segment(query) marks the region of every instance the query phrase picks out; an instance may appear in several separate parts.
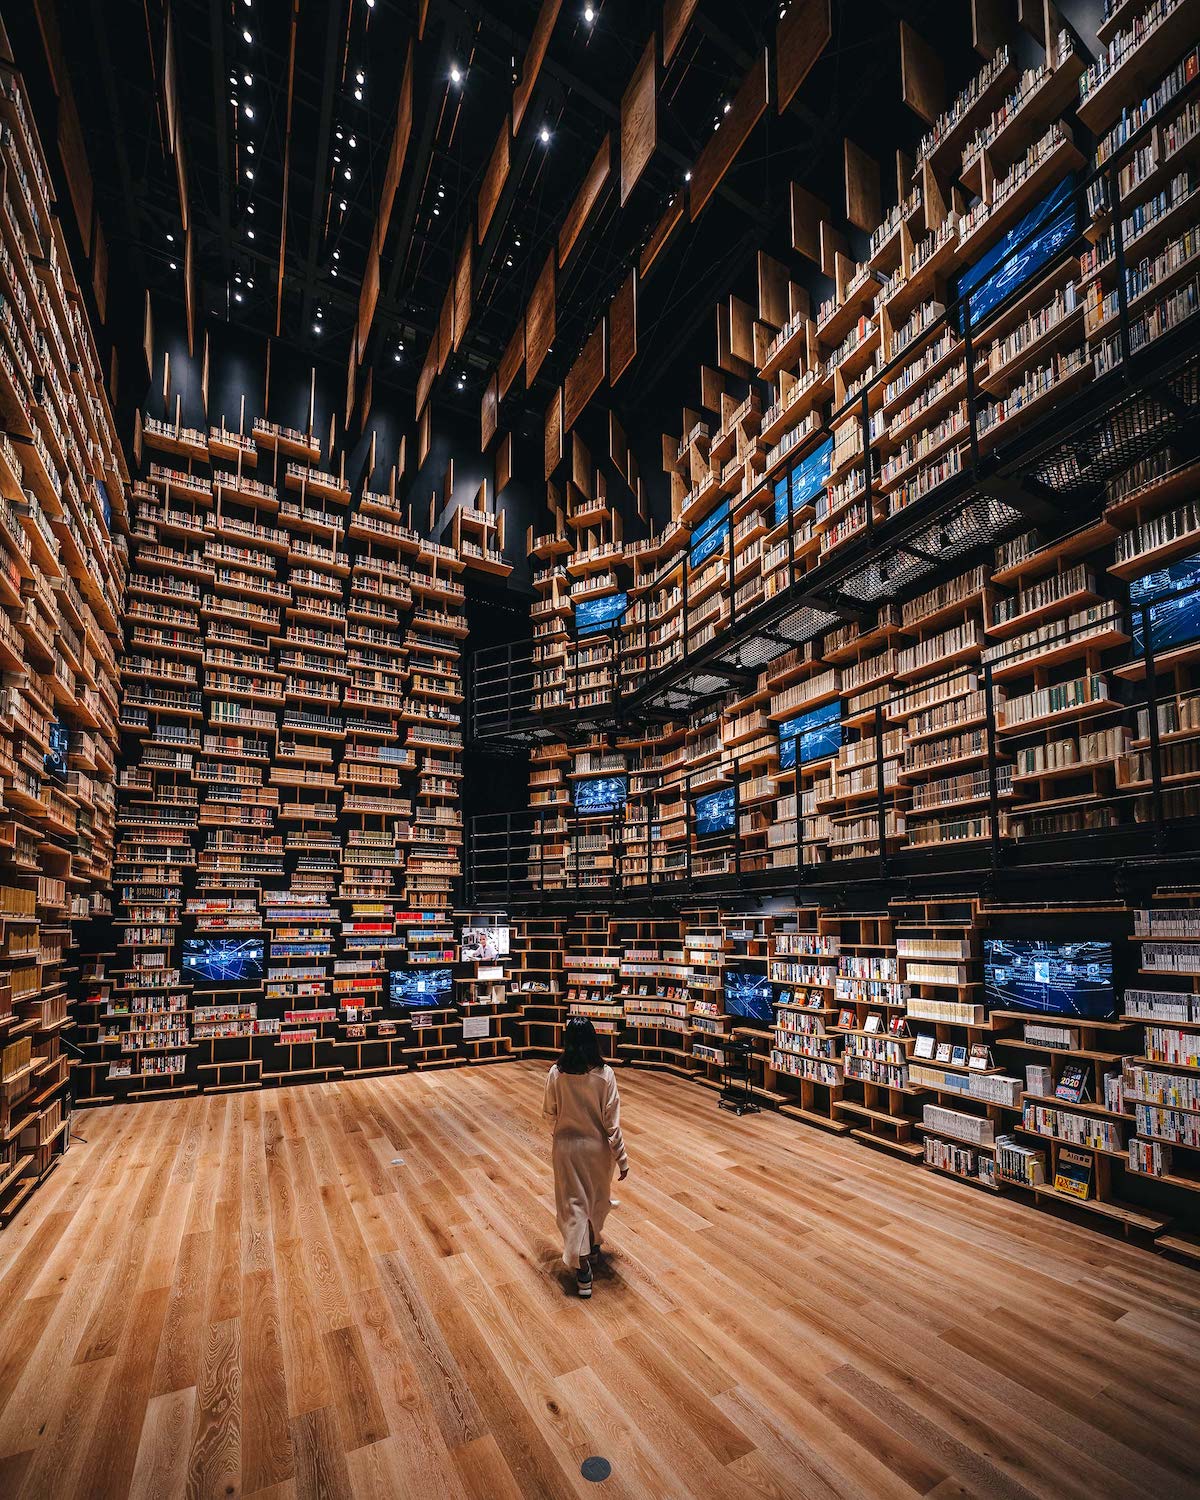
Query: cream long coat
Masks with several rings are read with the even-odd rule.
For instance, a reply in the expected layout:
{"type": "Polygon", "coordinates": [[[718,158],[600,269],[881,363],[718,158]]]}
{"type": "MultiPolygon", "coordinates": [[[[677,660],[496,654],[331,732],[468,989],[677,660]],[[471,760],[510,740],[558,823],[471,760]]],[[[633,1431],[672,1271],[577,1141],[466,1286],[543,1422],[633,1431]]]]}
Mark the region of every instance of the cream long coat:
{"type": "Polygon", "coordinates": [[[556,1065],[550,1069],[546,1084],[543,1111],[553,1130],[553,1160],[557,1225],[563,1237],[563,1262],[569,1267],[578,1268],[590,1252],[592,1236],[598,1240],[611,1204],[610,1195],[614,1167],[626,1170],[628,1163],[620,1126],[619,1096],[615,1077],[609,1065],[584,1074],[561,1073],[556,1065]]]}

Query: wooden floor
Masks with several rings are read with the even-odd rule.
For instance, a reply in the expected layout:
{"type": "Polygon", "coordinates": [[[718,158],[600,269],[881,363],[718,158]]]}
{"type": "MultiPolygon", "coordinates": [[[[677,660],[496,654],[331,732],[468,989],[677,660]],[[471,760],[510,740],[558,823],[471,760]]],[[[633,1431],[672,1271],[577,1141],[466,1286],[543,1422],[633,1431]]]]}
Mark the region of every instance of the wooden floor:
{"type": "Polygon", "coordinates": [[[143,1105],[77,1115],[84,1136],[0,1242],[0,1496],[269,1496],[503,1500],[574,1495],[748,1497],[1167,1497],[1199,1494],[1200,1274],[1133,1247],[768,1114],[739,1120],[718,1112],[713,1094],[670,1078],[621,1073],[632,1173],[610,1225],[611,1257],[588,1304],[570,1295],[557,1257],[546,1139],[539,1120],[542,1065],[513,1065],[143,1105]],[[591,1485],[579,1468],[593,1454],[611,1462],[611,1478],[591,1485]]]}

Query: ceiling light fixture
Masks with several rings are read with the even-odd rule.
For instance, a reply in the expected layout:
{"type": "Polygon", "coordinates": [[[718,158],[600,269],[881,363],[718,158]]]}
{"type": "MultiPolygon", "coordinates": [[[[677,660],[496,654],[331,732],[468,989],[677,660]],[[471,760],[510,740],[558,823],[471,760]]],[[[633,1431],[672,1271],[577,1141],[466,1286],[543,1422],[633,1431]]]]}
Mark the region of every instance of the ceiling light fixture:
{"type": "Polygon", "coordinates": [[[243,301],[243,296],[241,292],[234,292],[234,300],[239,303],[243,301]]]}
{"type": "Polygon", "coordinates": [[[169,268],[172,272],[177,270],[177,263],[173,260],[169,262],[169,268]]]}
{"type": "Polygon", "coordinates": [[[254,240],[256,236],[253,228],[247,230],[247,235],[250,240],[254,240]]]}
{"type": "Polygon", "coordinates": [[[254,119],[254,112],[251,105],[247,104],[244,108],[244,114],[247,119],[254,119]]]}
{"type": "Polygon", "coordinates": [[[360,87],[356,87],[354,94],[356,101],[361,101],[363,97],[363,92],[360,87]]]}
{"type": "Polygon", "coordinates": [[[460,84],[462,80],[462,74],[460,69],[457,64],[452,64],[450,71],[450,77],[452,82],[456,85],[460,84]]]}
{"type": "Polygon", "coordinates": [[[247,180],[252,181],[254,180],[254,170],[251,168],[246,168],[246,176],[247,180]]]}
{"type": "Polygon", "coordinates": [[[247,29],[243,29],[243,40],[248,44],[253,44],[253,38],[251,32],[247,29]]]}
{"type": "Polygon", "coordinates": [[[243,76],[245,84],[248,86],[253,86],[253,76],[250,72],[246,72],[243,76]]]}
{"type": "Polygon", "coordinates": [[[692,178],[692,173],[690,169],[685,171],[684,178],[685,182],[690,182],[692,178]]]}
{"type": "Polygon", "coordinates": [[[173,243],[175,238],[173,232],[167,232],[166,236],[167,242],[173,243]]]}
{"type": "Polygon", "coordinates": [[[248,289],[252,290],[254,286],[254,282],[252,278],[248,278],[246,284],[248,289]]]}
{"type": "Polygon", "coordinates": [[[246,150],[249,155],[253,155],[255,152],[255,145],[251,142],[246,144],[246,150]]]}
{"type": "Polygon", "coordinates": [[[723,105],[722,114],[728,114],[731,109],[731,101],[726,101],[723,105]]]}
{"type": "Polygon", "coordinates": [[[365,84],[365,74],[361,69],[356,72],[355,76],[356,82],[360,85],[365,84]]]}
{"type": "Polygon", "coordinates": [[[587,24],[592,24],[595,18],[595,13],[594,8],[589,4],[584,11],[584,19],[587,24]]]}
{"type": "Polygon", "coordinates": [[[551,133],[548,127],[543,125],[539,133],[539,139],[544,144],[549,144],[551,137],[551,133]]]}

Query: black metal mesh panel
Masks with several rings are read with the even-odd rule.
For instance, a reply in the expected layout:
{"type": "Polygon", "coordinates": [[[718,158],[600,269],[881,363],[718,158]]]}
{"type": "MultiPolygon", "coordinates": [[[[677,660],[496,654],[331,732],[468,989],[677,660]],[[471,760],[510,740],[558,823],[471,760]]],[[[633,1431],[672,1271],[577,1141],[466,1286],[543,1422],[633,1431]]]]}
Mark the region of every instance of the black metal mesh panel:
{"type": "Polygon", "coordinates": [[[1143,459],[1158,452],[1190,423],[1196,415],[1196,363],[1177,373],[1163,389],[1169,404],[1152,391],[1133,390],[1110,406],[1100,417],[1042,456],[1032,470],[1032,478],[1067,504],[1083,500],[1096,491],[1104,482],[1143,459]]]}

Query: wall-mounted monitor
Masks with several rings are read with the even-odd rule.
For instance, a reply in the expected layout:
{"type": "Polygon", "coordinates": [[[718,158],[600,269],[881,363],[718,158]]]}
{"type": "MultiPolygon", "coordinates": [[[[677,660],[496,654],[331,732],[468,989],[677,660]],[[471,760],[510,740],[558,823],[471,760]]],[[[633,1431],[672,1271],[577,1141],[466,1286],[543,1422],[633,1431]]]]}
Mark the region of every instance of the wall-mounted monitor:
{"type": "Polygon", "coordinates": [[[692,568],[698,568],[720,549],[729,533],[730,504],[727,498],[711,512],[692,533],[689,551],[689,563],[692,568]]]}
{"type": "Polygon", "coordinates": [[[393,1006],[405,1008],[433,1008],[446,1005],[452,989],[452,970],[448,967],[433,967],[409,966],[392,971],[389,976],[389,998],[393,1006]]]}
{"type": "Polygon", "coordinates": [[[1167,652],[1200,639],[1200,553],[1196,553],[1130,582],[1130,598],[1133,609],[1132,649],[1136,657],[1142,655],[1145,649],[1144,622],[1148,622],[1151,647],[1155,653],[1167,652]]]}
{"type": "Polygon", "coordinates": [[[600,633],[614,628],[623,619],[628,603],[627,592],[619,592],[598,598],[581,600],[575,607],[574,613],[576,633],[579,637],[600,633]]]}
{"type": "Polygon", "coordinates": [[[193,938],[182,941],[182,969],[185,976],[191,976],[201,983],[214,985],[255,983],[262,978],[264,945],[262,939],[193,938]]]}
{"type": "MultiPolygon", "coordinates": [[[[1008,296],[1027,282],[1075,237],[1078,228],[1074,174],[1068,176],[972,265],[954,280],[953,289],[955,300],[969,295],[970,325],[975,328],[1008,296]]],[[[959,331],[964,330],[961,308],[957,318],[959,331]]]]}
{"type": "Polygon", "coordinates": [[[774,998],[771,982],[759,971],[726,968],[723,977],[724,999],[726,1014],[769,1025],[774,1023],[774,998]]]}
{"type": "Polygon", "coordinates": [[[491,962],[508,955],[510,951],[510,927],[498,926],[464,926],[461,935],[461,960],[465,963],[491,962]]]}
{"type": "Polygon", "coordinates": [[[45,775],[62,784],[66,784],[68,767],[70,731],[66,723],[60,719],[54,719],[49,727],[48,746],[44,761],[45,775]]]}
{"type": "Polygon", "coordinates": [[[576,813],[581,816],[610,815],[624,806],[627,799],[628,778],[625,774],[577,780],[574,785],[573,803],[576,813]]]}
{"type": "Polygon", "coordinates": [[[695,833],[698,838],[712,837],[732,832],[736,821],[734,789],[730,787],[698,796],[695,800],[695,833]]]}
{"type": "Polygon", "coordinates": [[[803,461],[792,468],[790,473],[776,482],[775,493],[774,525],[780,525],[787,515],[789,504],[793,514],[814,499],[828,481],[831,470],[833,439],[829,438],[815,448],[803,461]]]}
{"type": "Polygon", "coordinates": [[[1109,941],[1053,941],[1000,937],[984,937],[984,976],[986,1000],[991,1007],[1002,1010],[1015,1010],[1101,1021],[1116,1019],[1116,999],[1113,981],[1113,948],[1109,941]]]}
{"type": "Polygon", "coordinates": [[[829,758],[836,755],[842,744],[843,734],[840,703],[833,702],[781,722],[779,726],[780,758],[781,769],[793,769],[796,765],[829,758]]]}

